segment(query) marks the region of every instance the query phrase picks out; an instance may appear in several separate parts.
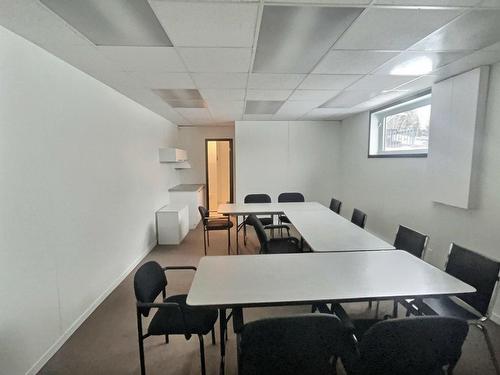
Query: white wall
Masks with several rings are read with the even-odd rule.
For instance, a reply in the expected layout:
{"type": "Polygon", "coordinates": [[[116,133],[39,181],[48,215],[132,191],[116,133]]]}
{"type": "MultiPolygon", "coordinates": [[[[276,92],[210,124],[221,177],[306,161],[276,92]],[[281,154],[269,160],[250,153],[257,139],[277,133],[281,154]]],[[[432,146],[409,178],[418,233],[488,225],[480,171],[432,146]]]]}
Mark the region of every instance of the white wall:
{"type": "Polygon", "coordinates": [[[0,297],[3,306],[0,310],[0,373],[13,375],[36,371],[99,302],[144,255],[155,244],[154,211],[168,202],[168,188],[177,183],[177,175],[170,166],[158,163],[158,147],[175,146],[177,130],[171,123],[25,40],[0,27],[0,213],[0,297]]]}
{"type": "Polygon", "coordinates": [[[191,166],[191,169],[181,170],[179,172],[179,176],[181,183],[192,184],[206,183],[205,146],[205,139],[212,139],[223,138],[234,139],[234,126],[187,126],[185,127],[179,127],[178,135],[179,141],[179,147],[187,150],[189,162],[191,166]]]}
{"type": "MultiPolygon", "coordinates": [[[[368,214],[367,229],[372,232],[389,241],[393,241],[398,224],[404,224],[430,235],[430,247],[432,251],[428,253],[427,260],[436,265],[443,267],[447,255],[449,244],[453,241],[496,259],[500,259],[500,234],[499,229],[500,219],[500,64],[495,64],[491,71],[482,153],[478,176],[479,196],[477,209],[465,210],[432,202],[429,194],[431,181],[428,177],[426,158],[367,159],[368,131],[368,112],[343,120],[341,135],[341,171],[342,189],[339,198],[343,201],[342,214],[348,217],[352,212],[352,207],[358,207],[368,214]]],[[[500,323],[500,297],[495,308],[496,320],[500,323]]]]}
{"type": "Polygon", "coordinates": [[[336,195],[339,189],[339,148],[340,122],[299,121],[237,121],[235,126],[236,160],[236,202],[242,202],[245,195],[252,193],[268,193],[275,202],[280,193],[294,191],[302,192],[307,200],[328,204],[331,197],[336,195]]]}

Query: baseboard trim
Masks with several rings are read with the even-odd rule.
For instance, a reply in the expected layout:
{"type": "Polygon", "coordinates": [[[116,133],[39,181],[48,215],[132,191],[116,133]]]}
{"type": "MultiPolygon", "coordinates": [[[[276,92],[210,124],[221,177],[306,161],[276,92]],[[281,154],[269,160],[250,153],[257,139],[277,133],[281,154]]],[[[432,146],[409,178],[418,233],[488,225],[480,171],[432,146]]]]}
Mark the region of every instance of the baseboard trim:
{"type": "Polygon", "coordinates": [[[118,278],[114,280],[108,288],[83,312],[72,324],[40,358],[35,363],[25,374],[28,375],[36,375],[48,361],[61,347],[78,328],[111,293],[129,274],[152,250],[157,245],[156,241],[148,245],[147,249],[136,258],[118,278]]]}
{"type": "Polygon", "coordinates": [[[492,313],[490,317],[490,320],[497,324],[498,325],[500,325],[500,315],[496,313],[492,313]]]}

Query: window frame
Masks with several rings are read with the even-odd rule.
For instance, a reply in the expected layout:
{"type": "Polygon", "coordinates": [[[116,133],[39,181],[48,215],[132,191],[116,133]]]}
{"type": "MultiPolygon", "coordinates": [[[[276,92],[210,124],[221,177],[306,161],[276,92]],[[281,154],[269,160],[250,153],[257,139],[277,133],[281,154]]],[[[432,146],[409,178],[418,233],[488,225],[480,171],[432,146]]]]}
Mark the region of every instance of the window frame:
{"type": "MultiPolygon", "coordinates": [[[[370,154],[370,148],[372,128],[371,123],[372,115],[377,112],[380,112],[386,109],[406,103],[420,98],[426,96],[430,94],[432,99],[432,89],[426,89],[415,94],[402,98],[398,100],[385,105],[381,107],[376,108],[369,111],[368,122],[368,138],[367,157],[370,158],[428,158],[428,148],[426,152],[418,152],[420,153],[403,151],[399,152],[395,152],[384,154],[370,154]]],[[[384,115],[387,116],[399,113],[404,112],[395,110],[394,112],[389,111],[384,115]]],[[[406,109],[409,110],[420,107],[417,105],[413,108],[406,109]]],[[[411,104],[408,105],[411,107],[411,104]]]]}

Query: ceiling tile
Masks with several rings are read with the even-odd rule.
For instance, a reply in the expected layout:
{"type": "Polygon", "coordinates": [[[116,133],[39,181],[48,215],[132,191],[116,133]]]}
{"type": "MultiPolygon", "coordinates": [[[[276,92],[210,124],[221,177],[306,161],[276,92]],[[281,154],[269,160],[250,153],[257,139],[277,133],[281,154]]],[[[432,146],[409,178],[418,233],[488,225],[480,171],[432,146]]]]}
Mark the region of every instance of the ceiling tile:
{"type": "Polygon", "coordinates": [[[216,101],[218,102],[209,101],[208,104],[209,111],[210,111],[214,120],[219,121],[233,121],[241,119],[243,114],[244,105],[244,101],[216,101]]]}
{"type": "Polygon", "coordinates": [[[361,75],[337,75],[315,74],[310,74],[301,84],[298,89],[322,89],[341,90],[348,86],[363,76],[361,75]]]}
{"type": "Polygon", "coordinates": [[[244,101],[246,91],[243,89],[200,89],[201,94],[204,99],[210,101],[210,100],[219,101],[244,101]]]}
{"type": "Polygon", "coordinates": [[[289,99],[291,101],[302,101],[300,100],[309,101],[316,101],[320,104],[324,102],[337,95],[341,91],[335,90],[295,90],[289,99]]]}
{"type": "Polygon", "coordinates": [[[264,6],[258,39],[255,59],[252,72],[271,73],[308,73],[361,12],[363,8],[333,7],[289,6],[264,6]]]}
{"type": "Polygon", "coordinates": [[[246,99],[249,100],[285,100],[289,97],[293,90],[266,90],[248,89],[247,92],[246,99]]]}
{"type": "Polygon", "coordinates": [[[370,90],[362,90],[360,91],[344,91],[321,106],[323,108],[350,108],[356,105],[368,100],[376,95],[370,90]]]}
{"type": "Polygon", "coordinates": [[[396,91],[391,91],[382,93],[371,98],[356,106],[357,109],[366,110],[372,109],[383,106],[400,99],[408,96],[408,92],[396,91]]]}
{"type": "Polygon", "coordinates": [[[295,89],[299,84],[306,76],[305,74],[277,74],[255,73],[250,73],[249,78],[248,84],[248,88],[253,89],[295,89]]]}
{"type": "Polygon", "coordinates": [[[190,72],[248,72],[251,58],[251,49],[245,48],[180,48],[179,51],[187,66],[190,72]]]}
{"type": "Polygon", "coordinates": [[[482,0],[376,0],[375,3],[377,5],[393,5],[416,6],[440,6],[444,7],[449,6],[473,6],[478,4],[482,0]]]}
{"type": "Polygon", "coordinates": [[[207,106],[205,102],[201,96],[198,90],[194,89],[157,89],[152,90],[165,101],[169,105],[174,108],[204,108],[207,106]]]}
{"type": "Polygon", "coordinates": [[[373,74],[406,75],[411,75],[418,76],[428,74],[438,68],[454,61],[466,55],[466,52],[447,52],[443,53],[431,52],[405,52],[384,64],[381,68],[377,69],[373,74]]]}
{"type": "Polygon", "coordinates": [[[311,3],[315,4],[342,5],[367,5],[372,1],[370,0],[266,0],[266,3],[299,3],[304,4],[311,3]]]}
{"type": "Polygon", "coordinates": [[[244,3],[218,3],[184,2],[151,1],[151,5],[170,38],[176,47],[182,46],[199,47],[251,47],[253,43],[258,8],[258,4],[244,3]]]}
{"type": "Polygon", "coordinates": [[[433,72],[433,75],[437,76],[439,80],[453,76],[475,68],[484,65],[491,65],[496,63],[500,61],[500,51],[482,49],[466,56],[433,72]]]}
{"type": "Polygon", "coordinates": [[[274,119],[281,120],[285,120],[296,119],[300,117],[314,108],[318,105],[317,101],[287,101],[282,105],[278,111],[274,116],[274,119]]]}
{"type": "Polygon", "coordinates": [[[398,86],[393,89],[400,91],[406,91],[411,92],[420,91],[431,87],[433,83],[437,80],[437,77],[432,75],[428,75],[430,76],[424,76],[417,78],[414,80],[399,86],[398,86]]]}
{"type": "Polygon", "coordinates": [[[450,21],[461,13],[461,10],[427,9],[403,9],[381,8],[371,8],[366,11],[349,29],[334,46],[335,49],[392,50],[404,50],[450,21]]]}
{"type": "Polygon", "coordinates": [[[176,111],[182,116],[188,120],[193,124],[201,124],[211,122],[212,118],[210,113],[208,109],[204,108],[177,108],[176,111]]]}
{"type": "Polygon", "coordinates": [[[500,37],[500,9],[483,9],[481,10],[475,10],[465,14],[446,26],[432,34],[410,48],[412,50],[441,51],[472,50],[481,49],[499,41],[500,37]]]}
{"type": "Polygon", "coordinates": [[[325,121],[337,119],[339,115],[344,116],[345,114],[350,112],[342,109],[330,108],[315,108],[300,118],[302,120],[325,121]]]}
{"type": "Polygon", "coordinates": [[[313,71],[313,73],[334,74],[368,74],[381,65],[390,59],[398,55],[397,52],[362,51],[336,51],[334,50],[329,52],[313,71]]]}
{"type": "Polygon", "coordinates": [[[187,70],[173,47],[125,47],[117,46],[107,47],[97,47],[100,52],[108,58],[120,66],[122,71],[153,72],[184,72],[187,70]]]}
{"type": "Polygon", "coordinates": [[[246,86],[248,73],[192,73],[191,75],[194,81],[198,88],[203,89],[205,88],[210,89],[243,88],[247,87],[246,86]]]}
{"type": "Polygon", "coordinates": [[[188,73],[173,73],[151,72],[132,72],[131,75],[136,77],[137,80],[140,81],[144,88],[145,87],[155,89],[192,89],[196,88],[193,81],[188,73]]]}
{"type": "Polygon", "coordinates": [[[56,0],[39,0],[46,6],[61,17],[69,24],[84,35],[96,45],[117,46],[173,46],[152,10],[148,2],[144,0],[127,1],[119,0],[94,0],[78,1],[56,0]]]}
{"type": "Polygon", "coordinates": [[[278,110],[283,104],[283,101],[260,101],[247,101],[245,108],[245,114],[275,114],[278,110]]]}
{"type": "Polygon", "coordinates": [[[243,116],[243,120],[249,120],[260,121],[273,120],[273,115],[271,114],[244,114],[243,116]]]}
{"type": "Polygon", "coordinates": [[[367,75],[349,87],[347,90],[370,90],[376,92],[376,91],[389,90],[393,88],[403,84],[411,81],[416,78],[413,76],[402,76],[380,75],[367,75]]]}

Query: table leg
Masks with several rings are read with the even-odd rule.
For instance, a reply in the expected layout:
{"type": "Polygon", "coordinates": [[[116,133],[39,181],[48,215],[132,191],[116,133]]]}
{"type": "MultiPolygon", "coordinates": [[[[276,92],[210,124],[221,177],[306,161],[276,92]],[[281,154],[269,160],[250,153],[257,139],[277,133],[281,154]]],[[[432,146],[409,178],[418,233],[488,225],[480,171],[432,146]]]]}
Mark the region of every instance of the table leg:
{"type": "Polygon", "coordinates": [[[225,333],[227,328],[226,311],[225,309],[220,309],[219,311],[220,329],[220,352],[221,356],[220,363],[220,372],[219,370],[220,375],[224,375],[225,371],[225,343],[226,345],[225,337],[225,333]]]}
{"type": "Polygon", "coordinates": [[[233,326],[233,330],[236,334],[240,332],[243,327],[244,323],[243,313],[242,308],[233,308],[232,310],[233,326]]]}
{"type": "Polygon", "coordinates": [[[236,254],[239,255],[239,244],[238,239],[239,235],[238,226],[238,215],[235,215],[236,225],[235,224],[236,241],[236,254]]]}

